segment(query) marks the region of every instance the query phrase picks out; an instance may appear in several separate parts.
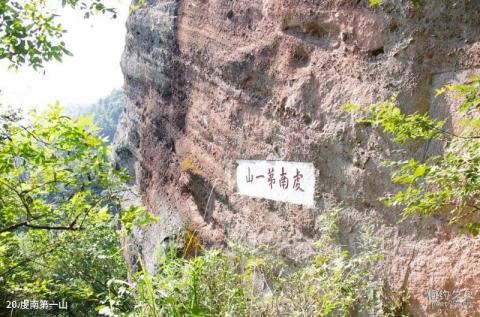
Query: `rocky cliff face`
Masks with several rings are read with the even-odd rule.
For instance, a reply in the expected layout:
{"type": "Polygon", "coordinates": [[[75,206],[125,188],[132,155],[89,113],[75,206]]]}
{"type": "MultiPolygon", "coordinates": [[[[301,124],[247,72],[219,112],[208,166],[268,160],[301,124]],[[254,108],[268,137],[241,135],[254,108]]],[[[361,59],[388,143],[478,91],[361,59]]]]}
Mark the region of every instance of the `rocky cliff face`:
{"type": "Polygon", "coordinates": [[[116,161],[129,169],[147,207],[162,219],[159,223],[135,232],[130,245],[139,248],[150,270],[154,270],[156,249],[178,240],[186,226],[198,232],[206,245],[221,245],[228,239],[236,239],[251,244],[272,244],[286,256],[302,261],[313,254],[312,244],[318,238],[317,221],[319,215],[331,208],[342,206],[341,226],[346,242],[366,226],[373,227],[383,239],[387,256],[381,267],[391,289],[407,288],[410,292],[409,305],[412,316],[479,316],[480,306],[480,239],[454,235],[441,217],[425,220],[413,218],[399,224],[399,211],[385,208],[378,198],[395,189],[381,161],[414,155],[418,157],[441,151],[441,146],[418,144],[402,149],[372,127],[357,123],[339,107],[346,102],[366,104],[389,97],[398,91],[400,103],[406,112],[427,111],[436,116],[451,118],[453,109],[449,100],[435,98],[435,89],[449,81],[460,80],[470,73],[480,70],[480,1],[429,1],[418,9],[413,9],[408,1],[388,1],[373,10],[365,0],[261,0],[257,1],[199,0],[148,0],[127,19],[128,34],[122,62],[127,100],[116,137],[116,161]],[[240,196],[235,191],[235,163],[237,159],[291,160],[313,162],[317,173],[315,209],[240,196]],[[450,292],[470,290],[474,293],[467,306],[434,307],[427,297],[429,290],[450,292]]]}

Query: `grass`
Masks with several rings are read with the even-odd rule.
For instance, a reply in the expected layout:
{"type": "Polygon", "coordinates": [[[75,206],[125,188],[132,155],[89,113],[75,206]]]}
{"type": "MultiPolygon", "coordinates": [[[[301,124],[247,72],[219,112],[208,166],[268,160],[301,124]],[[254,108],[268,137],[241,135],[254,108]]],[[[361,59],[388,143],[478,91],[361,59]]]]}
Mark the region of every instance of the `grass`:
{"type": "MultiPolygon", "coordinates": [[[[154,275],[147,272],[142,265],[141,270],[133,274],[131,283],[121,281],[111,284],[111,293],[99,309],[102,315],[114,317],[127,316],[151,317],[168,316],[319,316],[349,316],[355,311],[369,311],[376,300],[373,296],[377,286],[369,269],[380,257],[371,236],[367,231],[358,242],[359,248],[355,254],[336,242],[339,231],[336,222],[338,211],[324,215],[322,237],[317,244],[318,255],[304,266],[287,265],[271,247],[263,246],[253,248],[231,243],[227,249],[202,250],[198,256],[184,256],[175,250],[165,250],[160,258],[159,269],[154,275]],[[134,304],[129,306],[125,302],[134,304]]],[[[185,241],[197,239],[193,234],[185,241]]]]}

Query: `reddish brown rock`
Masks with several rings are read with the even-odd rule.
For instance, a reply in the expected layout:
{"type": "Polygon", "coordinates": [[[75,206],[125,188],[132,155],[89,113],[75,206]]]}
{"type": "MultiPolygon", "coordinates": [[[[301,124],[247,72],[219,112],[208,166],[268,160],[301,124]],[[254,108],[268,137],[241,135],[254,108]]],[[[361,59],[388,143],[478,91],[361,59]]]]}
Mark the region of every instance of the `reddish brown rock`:
{"type": "Polygon", "coordinates": [[[452,115],[452,106],[434,98],[434,89],[443,83],[480,69],[480,3],[476,1],[430,1],[418,9],[395,1],[387,1],[378,8],[369,8],[367,1],[260,0],[256,1],[199,0],[169,1],[148,1],[131,15],[127,23],[128,33],[122,64],[126,82],[127,103],[116,138],[116,155],[118,164],[129,168],[148,208],[161,217],[161,222],[145,230],[136,230],[132,240],[141,251],[150,270],[155,268],[155,253],[159,246],[179,240],[185,224],[199,233],[206,245],[222,245],[226,239],[237,239],[252,244],[268,243],[277,247],[288,257],[306,261],[314,252],[312,245],[319,236],[317,224],[319,214],[337,206],[343,207],[342,230],[346,239],[358,233],[363,226],[374,226],[379,236],[384,236],[386,257],[381,268],[391,290],[406,288],[410,294],[408,304],[411,316],[480,316],[480,239],[452,234],[441,217],[424,220],[414,217],[398,225],[399,211],[386,208],[377,198],[396,189],[390,182],[388,170],[381,164],[383,160],[422,155],[434,151],[425,144],[418,144],[402,149],[372,127],[357,123],[339,108],[346,102],[368,103],[387,98],[398,91],[402,108],[407,111],[429,111],[435,115],[452,115]],[[235,159],[295,160],[313,162],[317,170],[316,205],[315,209],[239,196],[235,190],[235,159]],[[432,291],[464,292],[472,291],[466,306],[433,305],[432,291]]]}

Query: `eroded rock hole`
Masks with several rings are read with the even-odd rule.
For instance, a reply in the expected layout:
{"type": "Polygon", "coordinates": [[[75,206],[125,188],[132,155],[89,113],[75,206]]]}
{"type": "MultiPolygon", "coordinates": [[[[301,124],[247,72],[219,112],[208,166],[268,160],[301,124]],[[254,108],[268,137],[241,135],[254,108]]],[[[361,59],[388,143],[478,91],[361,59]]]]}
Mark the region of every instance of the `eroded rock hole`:
{"type": "Polygon", "coordinates": [[[303,27],[304,32],[313,36],[320,37],[327,33],[325,31],[322,27],[321,27],[319,23],[315,21],[308,21],[310,22],[306,22],[303,27]]]}
{"type": "Polygon", "coordinates": [[[379,47],[381,48],[378,48],[374,50],[372,50],[369,54],[370,56],[375,57],[379,56],[380,54],[384,54],[384,47],[379,47]]]}
{"type": "Polygon", "coordinates": [[[299,47],[293,51],[291,58],[292,60],[292,64],[295,66],[305,66],[309,63],[310,59],[310,55],[308,51],[303,48],[299,47]]]}

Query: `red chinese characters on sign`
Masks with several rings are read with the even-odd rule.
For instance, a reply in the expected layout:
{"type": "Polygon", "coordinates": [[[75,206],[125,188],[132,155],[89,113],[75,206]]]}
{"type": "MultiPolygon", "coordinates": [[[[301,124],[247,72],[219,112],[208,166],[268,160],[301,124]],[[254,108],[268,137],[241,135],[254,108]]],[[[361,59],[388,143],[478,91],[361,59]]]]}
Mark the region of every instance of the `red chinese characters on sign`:
{"type": "Polygon", "coordinates": [[[272,169],[268,169],[268,183],[271,189],[273,188],[273,184],[275,184],[274,172],[274,168],[270,168],[272,169]]]}
{"type": "Polygon", "coordinates": [[[302,187],[301,189],[301,184],[300,182],[303,177],[303,176],[297,168],[296,170],[296,175],[294,177],[294,184],[293,186],[296,191],[302,191],[303,193],[304,189],[302,187]]]}
{"type": "Polygon", "coordinates": [[[262,160],[237,160],[236,175],[236,188],[239,194],[251,197],[291,203],[312,207],[315,205],[315,168],[313,163],[305,162],[284,161],[262,160]]]}
{"type": "Polygon", "coordinates": [[[279,184],[281,188],[286,189],[288,189],[289,181],[287,175],[287,174],[284,169],[284,167],[282,167],[282,171],[280,175],[280,180],[279,184]]]}
{"type": "Polygon", "coordinates": [[[248,183],[252,183],[253,181],[253,175],[251,174],[250,167],[248,169],[248,175],[246,177],[246,182],[248,183]]]}
{"type": "MultiPolygon", "coordinates": [[[[296,173],[293,177],[293,187],[292,187],[295,191],[299,191],[303,192],[305,190],[301,186],[301,181],[304,175],[296,168],[296,173]]],[[[279,181],[278,183],[280,188],[285,189],[285,190],[289,188],[289,179],[284,167],[282,167],[279,176],[279,181]]],[[[267,173],[268,178],[267,179],[267,184],[271,190],[276,183],[275,173],[274,168],[268,168],[267,173]]],[[[246,183],[253,183],[255,179],[265,178],[265,175],[258,175],[254,176],[251,172],[250,168],[248,168],[248,173],[246,176],[246,183]]]]}

